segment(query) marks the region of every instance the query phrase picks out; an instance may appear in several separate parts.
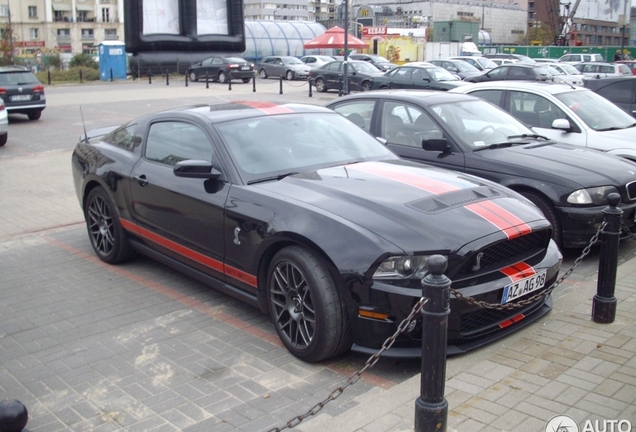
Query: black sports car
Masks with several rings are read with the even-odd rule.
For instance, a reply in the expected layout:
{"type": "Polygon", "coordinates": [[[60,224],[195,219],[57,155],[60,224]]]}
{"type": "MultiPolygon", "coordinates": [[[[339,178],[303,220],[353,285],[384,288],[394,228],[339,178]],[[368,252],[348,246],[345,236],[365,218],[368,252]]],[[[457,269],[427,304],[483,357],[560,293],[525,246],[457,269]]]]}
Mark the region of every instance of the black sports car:
{"type": "MultiPolygon", "coordinates": [[[[344,61],[338,60],[313,68],[309,72],[309,77],[316,87],[317,91],[322,92],[326,92],[333,89],[340,90],[342,87],[342,82],[344,71],[344,61]]],[[[347,72],[349,89],[353,91],[368,91],[372,86],[373,78],[384,75],[382,71],[372,64],[365,61],[357,60],[349,60],[347,66],[347,72]]]]}
{"type": "Polygon", "coordinates": [[[506,112],[481,99],[447,92],[407,91],[380,91],[343,97],[331,102],[328,107],[355,120],[374,136],[386,139],[389,148],[403,158],[423,162],[480,176],[512,188],[537,205],[554,226],[553,234],[557,244],[567,247],[582,247],[587,245],[603,219],[603,210],[607,205],[607,196],[614,191],[621,195],[625,226],[635,229],[636,207],[636,164],[625,159],[594,150],[556,142],[538,135],[506,112]]]}
{"type": "MultiPolygon", "coordinates": [[[[428,257],[440,253],[448,258],[447,274],[453,281],[453,287],[467,296],[497,304],[517,303],[547,289],[557,277],[562,257],[551,237],[551,225],[535,207],[500,185],[471,176],[401,160],[378,141],[340,115],[323,107],[296,104],[278,105],[261,102],[240,102],[175,109],[143,117],[121,126],[90,131],[78,143],[71,158],[75,188],[86,219],[89,238],[98,257],[108,263],[119,263],[139,251],[269,313],[281,340],[293,354],[307,361],[319,361],[350,349],[373,353],[397,328],[421,296],[421,278],[426,274],[428,257]]],[[[449,325],[449,353],[458,353],[514,331],[550,310],[551,301],[548,295],[537,297],[518,309],[489,310],[452,298],[449,325]]],[[[414,325],[401,335],[387,356],[421,356],[421,325],[414,325]]]]}
{"type": "Polygon", "coordinates": [[[226,83],[230,77],[234,80],[241,80],[245,83],[251,81],[254,75],[254,64],[240,57],[216,56],[212,56],[190,66],[186,71],[186,75],[188,75],[191,81],[206,80],[206,76],[209,81],[216,81],[220,83],[226,83]]]}

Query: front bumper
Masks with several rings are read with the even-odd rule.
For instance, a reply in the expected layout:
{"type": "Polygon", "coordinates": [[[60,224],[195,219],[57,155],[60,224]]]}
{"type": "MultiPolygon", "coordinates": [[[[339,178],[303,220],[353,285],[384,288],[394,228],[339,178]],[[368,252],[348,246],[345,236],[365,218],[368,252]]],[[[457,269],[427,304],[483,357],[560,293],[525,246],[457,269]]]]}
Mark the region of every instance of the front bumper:
{"type": "MultiPolygon", "coordinates": [[[[607,206],[599,206],[595,207],[584,208],[566,207],[556,207],[562,227],[563,239],[564,247],[585,247],[597,231],[604,219],[603,210],[607,206]]],[[[621,204],[618,206],[623,212],[623,222],[622,227],[628,227],[632,232],[636,227],[636,202],[621,204]]]]}

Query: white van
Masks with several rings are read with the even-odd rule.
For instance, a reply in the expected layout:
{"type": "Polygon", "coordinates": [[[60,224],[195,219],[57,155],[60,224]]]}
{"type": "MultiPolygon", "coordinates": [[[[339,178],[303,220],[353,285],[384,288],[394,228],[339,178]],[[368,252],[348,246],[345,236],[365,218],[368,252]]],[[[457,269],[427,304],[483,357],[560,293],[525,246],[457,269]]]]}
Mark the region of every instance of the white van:
{"type": "Polygon", "coordinates": [[[600,54],[567,54],[559,58],[559,62],[573,63],[588,62],[603,62],[605,61],[600,54]]]}

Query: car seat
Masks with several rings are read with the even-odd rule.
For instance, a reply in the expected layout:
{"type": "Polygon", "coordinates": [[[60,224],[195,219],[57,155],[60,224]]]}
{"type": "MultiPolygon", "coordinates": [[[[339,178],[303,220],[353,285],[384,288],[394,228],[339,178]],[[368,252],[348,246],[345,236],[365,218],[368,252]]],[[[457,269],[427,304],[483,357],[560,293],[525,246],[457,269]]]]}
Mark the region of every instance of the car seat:
{"type": "Polygon", "coordinates": [[[538,126],[544,128],[551,128],[553,120],[553,116],[550,108],[550,104],[546,99],[541,98],[536,101],[534,107],[534,111],[537,116],[538,126]]]}
{"type": "Polygon", "coordinates": [[[356,113],[352,113],[348,115],[345,117],[359,127],[366,130],[366,123],[364,119],[360,114],[356,113]]]}
{"type": "Polygon", "coordinates": [[[404,124],[402,120],[398,115],[390,114],[384,118],[384,125],[385,137],[389,143],[406,145],[415,146],[415,142],[405,134],[405,129],[404,124]]]}

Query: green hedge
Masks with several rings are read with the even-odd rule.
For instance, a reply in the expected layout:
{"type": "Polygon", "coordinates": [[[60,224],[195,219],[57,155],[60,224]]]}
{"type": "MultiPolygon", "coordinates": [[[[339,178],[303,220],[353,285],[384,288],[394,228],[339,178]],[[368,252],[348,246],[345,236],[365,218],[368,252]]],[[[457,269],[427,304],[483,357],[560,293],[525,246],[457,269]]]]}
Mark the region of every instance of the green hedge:
{"type": "MultiPolygon", "coordinates": [[[[72,67],[67,70],[50,69],[50,80],[51,84],[56,83],[67,83],[80,82],[80,70],[81,70],[83,82],[90,81],[96,81],[100,79],[99,70],[91,68],[72,67]]],[[[49,83],[49,71],[45,70],[36,74],[37,77],[42,83],[47,84],[49,83]]]]}

